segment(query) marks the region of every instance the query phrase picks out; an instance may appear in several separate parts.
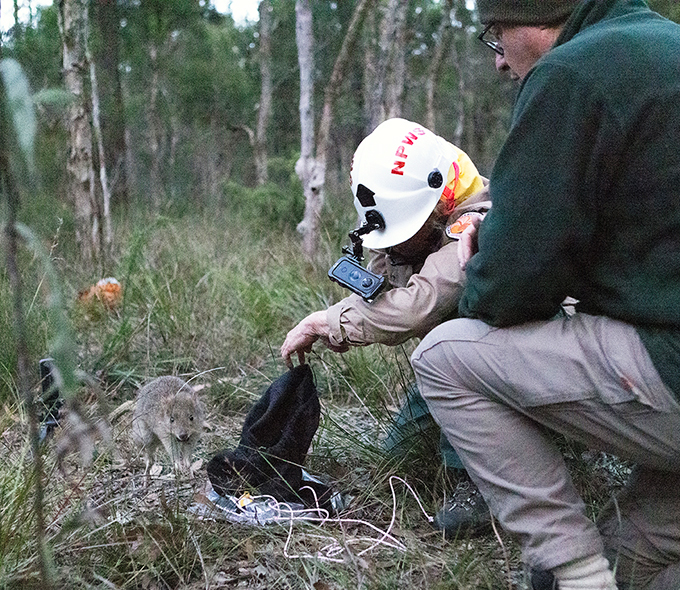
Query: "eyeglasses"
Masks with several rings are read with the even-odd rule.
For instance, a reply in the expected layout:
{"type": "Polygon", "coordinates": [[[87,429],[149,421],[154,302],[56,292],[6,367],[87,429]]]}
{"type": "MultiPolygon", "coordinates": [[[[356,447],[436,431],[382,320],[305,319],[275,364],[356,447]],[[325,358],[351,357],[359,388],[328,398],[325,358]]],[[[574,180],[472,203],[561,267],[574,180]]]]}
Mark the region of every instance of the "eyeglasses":
{"type": "Polygon", "coordinates": [[[489,23],[482,32],[477,38],[488,47],[500,56],[504,56],[504,50],[502,46],[500,41],[494,31],[495,24],[489,23]]]}

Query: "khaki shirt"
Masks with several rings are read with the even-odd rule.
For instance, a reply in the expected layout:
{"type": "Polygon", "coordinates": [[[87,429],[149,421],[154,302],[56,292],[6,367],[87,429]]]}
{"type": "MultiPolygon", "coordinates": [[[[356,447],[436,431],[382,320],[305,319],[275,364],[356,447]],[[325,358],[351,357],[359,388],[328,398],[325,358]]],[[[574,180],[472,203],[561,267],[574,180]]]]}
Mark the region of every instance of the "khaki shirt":
{"type": "MultiPolygon", "coordinates": [[[[330,342],[335,345],[347,344],[360,346],[375,343],[394,345],[400,344],[412,337],[422,337],[433,328],[444,321],[457,317],[459,300],[464,286],[465,274],[460,268],[458,260],[458,240],[443,234],[438,249],[427,256],[421,265],[395,265],[386,252],[378,252],[368,265],[371,272],[384,275],[392,288],[378,295],[372,303],[368,303],[356,294],[352,294],[331,307],[327,311],[327,320],[330,327],[330,342]]],[[[487,187],[469,198],[453,212],[446,225],[451,225],[463,214],[475,211],[484,213],[491,207],[487,187]]]]}

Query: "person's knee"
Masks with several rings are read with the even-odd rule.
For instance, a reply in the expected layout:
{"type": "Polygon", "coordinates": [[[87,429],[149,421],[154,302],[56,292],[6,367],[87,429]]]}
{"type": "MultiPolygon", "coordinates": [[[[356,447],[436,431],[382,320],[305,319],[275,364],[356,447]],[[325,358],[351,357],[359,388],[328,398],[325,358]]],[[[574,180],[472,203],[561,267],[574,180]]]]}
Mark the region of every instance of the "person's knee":
{"type": "Polygon", "coordinates": [[[443,344],[453,349],[459,344],[465,343],[470,344],[478,341],[485,337],[493,328],[481,321],[465,318],[460,318],[445,322],[434,328],[424,337],[414,352],[411,358],[418,362],[422,356],[426,355],[433,349],[438,347],[443,344]]]}
{"type": "Polygon", "coordinates": [[[445,375],[449,376],[450,372],[445,366],[451,364],[451,358],[457,358],[457,342],[450,339],[447,332],[441,329],[444,326],[439,326],[429,333],[420,343],[411,356],[411,362],[421,396],[426,399],[432,384],[443,379],[445,375]],[[446,339],[445,343],[443,337],[446,333],[446,339]]]}
{"type": "Polygon", "coordinates": [[[429,396],[430,389],[438,384],[445,386],[454,386],[460,380],[465,380],[464,375],[458,373],[460,368],[469,366],[477,356],[475,352],[476,344],[490,332],[493,328],[478,320],[462,318],[446,322],[438,326],[426,335],[411,356],[411,364],[414,370],[421,394],[426,400],[429,396]]]}

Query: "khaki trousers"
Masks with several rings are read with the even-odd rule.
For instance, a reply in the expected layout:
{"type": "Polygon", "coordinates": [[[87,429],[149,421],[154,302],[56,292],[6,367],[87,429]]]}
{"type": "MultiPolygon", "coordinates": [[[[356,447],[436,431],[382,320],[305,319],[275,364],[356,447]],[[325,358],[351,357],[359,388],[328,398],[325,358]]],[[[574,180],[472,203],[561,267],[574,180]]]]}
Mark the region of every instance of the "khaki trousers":
{"type": "Polygon", "coordinates": [[[411,357],[419,388],[430,409],[502,526],[519,537],[525,562],[532,567],[549,570],[573,560],[605,551],[616,571],[621,589],[680,590],[680,403],[663,384],[633,326],[607,318],[578,314],[570,317],[506,328],[493,328],[478,320],[460,319],[449,321],[429,332],[411,357]],[[599,528],[588,518],[561,455],[546,429],[551,429],[596,448],[635,462],[638,466],[618,501],[604,511],[599,528]]]}

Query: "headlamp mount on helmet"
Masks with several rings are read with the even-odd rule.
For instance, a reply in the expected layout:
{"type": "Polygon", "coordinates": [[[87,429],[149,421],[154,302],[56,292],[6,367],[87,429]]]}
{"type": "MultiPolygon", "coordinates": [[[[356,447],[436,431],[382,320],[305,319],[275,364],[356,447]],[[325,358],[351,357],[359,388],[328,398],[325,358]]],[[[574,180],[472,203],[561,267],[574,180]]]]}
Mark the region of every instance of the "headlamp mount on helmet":
{"type": "Polygon", "coordinates": [[[348,234],[352,244],[352,249],[350,253],[350,246],[344,246],[342,250],[345,254],[351,255],[360,262],[363,260],[363,241],[361,237],[375,230],[380,230],[385,229],[385,221],[381,213],[375,209],[371,209],[365,213],[365,220],[360,227],[352,231],[348,234]]]}
{"type": "Polygon", "coordinates": [[[365,220],[360,227],[348,233],[352,246],[343,246],[342,250],[344,255],[332,266],[328,273],[330,279],[364,298],[370,303],[383,287],[386,279],[369,271],[362,266],[363,257],[363,241],[362,236],[376,230],[385,230],[385,221],[381,213],[374,208],[365,213],[365,220]]]}

